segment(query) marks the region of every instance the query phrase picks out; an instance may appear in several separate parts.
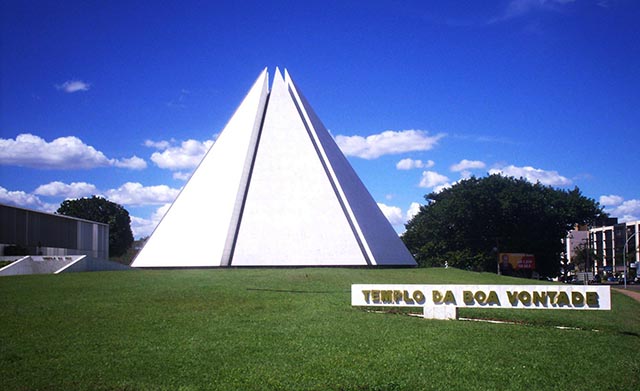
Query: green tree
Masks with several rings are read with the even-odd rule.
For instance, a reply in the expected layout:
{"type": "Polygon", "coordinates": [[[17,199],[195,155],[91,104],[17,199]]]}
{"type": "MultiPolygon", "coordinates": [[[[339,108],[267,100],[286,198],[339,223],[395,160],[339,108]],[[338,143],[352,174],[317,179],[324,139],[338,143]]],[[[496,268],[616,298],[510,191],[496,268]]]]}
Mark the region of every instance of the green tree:
{"type": "Polygon", "coordinates": [[[73,200],[65,200],[60,206],[57,211],[58,214],[109,224],[109,251],[110,257],[118,257],[124,255],[133,242],[133,235],[130,226],[131,221],[128,211],[120,205],[97,196],[93,196],[90,198],[84,198],[73,200]]]}
{"type": "Polygon", "coordinates": [[[426,195],[427,204],[422,206],[418,214],[406,224],[406,232],[401,237],[420,265],[429,266],[441,266],[446,262],[452,266],[481,271],[497,271],[497,256],[499,252],[531,253],[535,255],[537,272],[547,276],[558,275],[563,248],[562,240],[575,224],[589,224],[605,213],[596,201],[583,196],[578,188],[571,190],[560,190],[539,183],[533,184],[522,178],[518,179],[499,175],[491,175],[483,178],[472,177],[440,192],[426,195]]]}

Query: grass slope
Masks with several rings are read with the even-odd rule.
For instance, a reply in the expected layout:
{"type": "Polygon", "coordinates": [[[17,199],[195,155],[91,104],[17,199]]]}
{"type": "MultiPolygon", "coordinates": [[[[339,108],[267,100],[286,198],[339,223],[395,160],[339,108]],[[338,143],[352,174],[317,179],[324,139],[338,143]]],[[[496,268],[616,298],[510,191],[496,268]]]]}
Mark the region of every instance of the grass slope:
{"type": "Polygon", "coordinates": [[[491,310],[461,309],[461,316],[509,319],[521,324],[493,324],[462,321],[425,320],[398,314],[374,313],[350,306],[351,283],[435,283],[510,284],[530,281],[450,269],[389,269],[377,270],[332,268],[328,269],[233,269],[113,272],[0,278],[0,390],[363,390],[521,389],[534,390],[573,389],[640,389],[640,303],[612,291],[613,311],[491,310]],[[577,328],[568,330],[556,329],[557,325],[577,328]]]}

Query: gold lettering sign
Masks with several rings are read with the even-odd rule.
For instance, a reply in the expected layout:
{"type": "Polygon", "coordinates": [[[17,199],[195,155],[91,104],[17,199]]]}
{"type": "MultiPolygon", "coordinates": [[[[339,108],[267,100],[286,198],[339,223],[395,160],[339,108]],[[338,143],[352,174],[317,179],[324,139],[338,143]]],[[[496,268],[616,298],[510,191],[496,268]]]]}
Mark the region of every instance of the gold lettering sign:
{"type": "Polygon", "coordinates": [[[609,290],[601,287],[568,287],[513,285],[504,286],[494,285],[390,285],[363,285],[357,292],[358,300],[361,304],[353,305],[394,306],[439,306],[494,307],[562,309],[611,309],[610,302],[609,290]]]}

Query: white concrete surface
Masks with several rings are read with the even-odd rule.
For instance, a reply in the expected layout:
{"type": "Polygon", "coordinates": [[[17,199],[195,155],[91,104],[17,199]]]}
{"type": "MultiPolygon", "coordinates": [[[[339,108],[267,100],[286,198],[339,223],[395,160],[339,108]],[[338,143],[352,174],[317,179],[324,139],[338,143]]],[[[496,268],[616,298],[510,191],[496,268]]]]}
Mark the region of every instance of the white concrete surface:
{"type": "Polygon", "coordinates": [[[248,194],[233,258],[232,265],[237,266],[366,265],[366,260],[350,227],[348,219],[343,210],[303,121],[290,95],[281,74],[276,70],[248,194]]]}
{"type": "Polygon", "coordinates": [[[133,267],[290,266],[415,265],[414,260],[327,131],[285,71],[285,79],[276,68],[272,89],[268,92],[268,75],[265,69],[253,86],[230,121],[132,264],[133,267]]]}
{"type": "Polygon", "coordinates": [[[426,319],[452,320],[458,320],[458,308],[455,306],[446,305],[446,306],[433,307],[429,306],[424,307],[423,312],[423,317],[426,319]]]}
{"type": "Polygon", "coordinates": [[[371,265],[416,265],[415,261],[358,176],[325,127],[294,83],[287,71],[285,69],[285,80],[302,112],[306,123],[318,147],[320,157],[324,162],[337,193],[345,207],[345,212],[353,226],[354,232],[357,235],[371,265]]]}
{"type": "Polygon", "coordinates": [[[110,261],[90,257],[86,255],[67,255],[63,256],[26,256],[0,269],[0,276],[24,275],[35,274],[57,274],[65,272],[111,271],[132,269],[129,266],[110,261]]]}
{"type": "Polygon", "coordinates": [[[132,263],[132,267],[213,267],[228,264],[228,259],[234,238],[250,167],[261,123],[268,92],[268,76],[266,68],[258,78],[241,104],[159,224],[142,250],[132,263]]]}

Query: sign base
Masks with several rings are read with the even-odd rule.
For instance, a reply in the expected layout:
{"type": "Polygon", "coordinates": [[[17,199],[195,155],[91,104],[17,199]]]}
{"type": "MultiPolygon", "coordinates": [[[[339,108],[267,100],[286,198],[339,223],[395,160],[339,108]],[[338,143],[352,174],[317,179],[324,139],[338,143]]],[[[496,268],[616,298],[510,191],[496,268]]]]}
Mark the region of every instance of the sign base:
{"type": "Polygon", "coordinates": [[[458,307],[450,305],[444,305],[440,306],[427,306],[423,307],[424,313],[423,317],[426,319],[456,320],[458,319],[458,307]]]}

